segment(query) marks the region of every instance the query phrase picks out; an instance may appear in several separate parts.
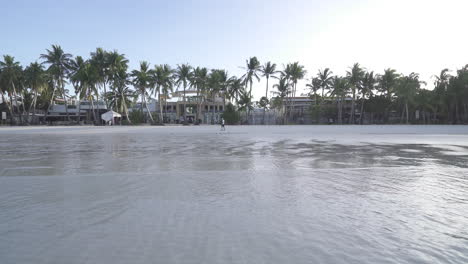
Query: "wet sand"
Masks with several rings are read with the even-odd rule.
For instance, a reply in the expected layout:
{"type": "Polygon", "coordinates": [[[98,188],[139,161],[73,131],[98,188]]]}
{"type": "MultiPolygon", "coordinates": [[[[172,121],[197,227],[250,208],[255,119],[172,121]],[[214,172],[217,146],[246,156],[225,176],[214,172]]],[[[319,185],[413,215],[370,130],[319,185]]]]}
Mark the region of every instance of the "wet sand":
{"type": "Polygon", "coordinates": [[[0,128],[0,263],[438,263],[468,263],[468,126],[229,126],[223,133],[218,126],[166,127],[115,127],[48,127],[0,128]]]}

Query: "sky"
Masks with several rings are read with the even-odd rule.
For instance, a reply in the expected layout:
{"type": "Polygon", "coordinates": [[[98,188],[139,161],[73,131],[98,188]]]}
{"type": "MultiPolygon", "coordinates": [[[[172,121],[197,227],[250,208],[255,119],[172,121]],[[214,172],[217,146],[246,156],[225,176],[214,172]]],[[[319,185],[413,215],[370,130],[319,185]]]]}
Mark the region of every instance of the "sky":
{"type": "MultiPolygon", "coordinates": [[[[184,0],[160,1],[138,0],[131,1],[115,0],[72,1],[60,0],[24,1],[0,0],[0,33],[0,55],[11,54],[24,65],[39,60],[39,55],[53,44],[60,44],[65,52],[86,57],[98,47],[123,52],[130,61],[130,69],[136,69],[140,61],[146,60],[153,65],[166,63],[175,66],[182,63],[205,67],[226,69],[231,75],[242,76],[246,59],[256,55],[262,64],[267,61],[275,62],[281,70],[285,64],[296,61],[305,66],[307,73],[306,79],[299,84],[299,90],[305,91],[305,83],[317,74],[319,69],[330,68],[336,74],[343,75],[356,61],[365,68],[381,74],[385,68],[393,68],[402,74],[419,73],[429,89],[433,87],[433,76],[446,67],[454,71],[468,63],[468,37],[467,0],[289,0],[202,0],[194,1],[184,0]]],[[[257,100],[265,92],[265,80],[254,84],[254,95],[257,100]]]]}

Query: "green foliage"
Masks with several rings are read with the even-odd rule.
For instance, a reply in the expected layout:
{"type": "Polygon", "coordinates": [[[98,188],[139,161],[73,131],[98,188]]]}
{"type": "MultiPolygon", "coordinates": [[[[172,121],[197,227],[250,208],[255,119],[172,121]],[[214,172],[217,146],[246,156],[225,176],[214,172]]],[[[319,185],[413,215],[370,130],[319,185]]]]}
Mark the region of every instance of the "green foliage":
{"type": "Polygon", "coordinates": [[[135,110],[130,112],[129,113],[129,117],[133,124],[140,124],[144,123],[144,119],[143,112],[139,110],[135,110]]]}
{"type": "MultiPolygon", "coordinates": [[[[135,119],[134,123],[150,122],[155,123],[162,119],[162,110],[159,116],[146,116],[142,113],[154,99],[158,100],[160,108],[172,94],[174,84],[179,88],[195,90],[197,94],[195,102],[200,109],[204,102],[210,103],[216,98],[221,98],[226,102],[234,102],[237,106],[231,109],[237,118],[242,112],[242,118],[248,120],[254,105],[264,108],[273,108],[278,113],[283,114],[284,122],[297,120],[293,109],[299,109],[292,99],[302,88],[299,81],[308,77],[306,87],[310,88],[309,97],[314,100],[310,110],[313,120],[321,121],[331,116],[337,116],[337,120],[347,120],[353,123],[356,115],[356,121],[362,121],[362,116],[370,116],[373,123],[394,122],[398,119],[411,123],[468,123],[468,65],[454,71],[443,69],[434,79],[434,90],[425,89],[417,74],[404,75],[389,67],[380,74],[369,71],[357,63],[352,66],[344,77],[335,75],[330,69],[326,68],[311,76],[306,76],[307,71],[299,62],[287,63],[282,72],[276,71],[276,63],[267,62],[262,65],[255,56],[245,61],[245,74],[240,78],[228,75],[227,71],[220,69],[210,69],[182,64],[175,71],[168,65],[158,65],[151,69],[149,62],[141,62],[137,70],[129,71],[128,66],[129,62],[122,53],[98,48],[90,54],[88,59],[66,53],[59,45],[54,45],[39,57],[41,61],[32,63],[25,68],[11,55],[3,55],[0,59],[0,98],[4,103],[3,107],[15,121],[25,125],[29,122],[25,116],[38,110],[47,112],[49,105],[65,102],[73,96],[68,95],[67,83],[73,86],[76,99],[90,101],[97,105],[96,100],[105,100],[106,105],[112,109],[125,115],[128,110],[130,119],[135,119]],[[253,85],[263,77],[267,80],[264,95],[256,105],[251,90],[259,88],[253,85]],[[137,102],[140,106],[138,111],[129,111],[137,102]],[[269,87],[273,87],[274,98],[270,98],[269,87]],[[418,111],[423,115],[414,115],[418,111]],[[423,121],[417,116],[423,116],[423,121]]],[[[197,119],[201,118],[197,110],[197,119]]]]}
{"type": "Polygon", "coordinates": [[[258,102],[258,106],[262,108],[268,108],[269,104],[269,99],[268,101],[267,97],[263,96],[258,102]]]}
{"type": "Polygon", "coordinates": [[[227,124],[232,125],[238,124],[240,121],[240,114],[236,109],[234,105],[230,103],[228,103],[225,110],[222,114],[222,118],[224,119],[227,124]]]}
{"type": "Polygon", "coordinates": [[[270,107],[273,109],[281,109],[281,108],[283,105],[283,101],[281,97],[277,96],[270,99],[270,107]]]}

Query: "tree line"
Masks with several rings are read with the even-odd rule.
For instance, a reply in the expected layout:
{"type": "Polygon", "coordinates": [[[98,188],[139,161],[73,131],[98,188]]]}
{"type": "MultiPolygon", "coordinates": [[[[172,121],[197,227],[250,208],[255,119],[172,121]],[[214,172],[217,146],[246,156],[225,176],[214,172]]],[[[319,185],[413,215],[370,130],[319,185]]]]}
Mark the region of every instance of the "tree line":
{"type": "Polygon", "coordinates": [[[148,100],[156,97],[159,105],[159,115],[154,117],[150,114],[143,117],[154,123],[164,121],[164,113],[163,106],[176,87],[180,88],[185,106],[187,90],[195,90],[197,95],[195,98],[197,121],[203,102],[213,102],[216,97],[222,98],[226,108],[243,114],[244,122],[248,122],[252,111],[256,107],[263,109],[263,123],[268,109],[276,109],[281,116],[279,122],[285,124],[297,121],[298,115],[307,115],[316,123],[326,122],[331,119],[338,123],[361,124],[365,122],[380,123],[442,123],[459,124],[468,122],[468,65],[453,72],[445,68],[433,78],[434,90],[425,90],[417,72],[406,75],[398,73],[395,69],[386,69],[380,74],[366,69],[357,63],[350,67],[344,76],[335,75],[330,68],[321,69],[306,79],[307,72],[299,62],[289,63],[279,70],[277,64],[270,62],[260,63],[256,56],[247,59],[243,68],[245,72],[241,77],[231,76],[225,69],[209,69],[205,67],[193,67],[188,64],[179,64],[174,68],[166,64],[152,66],[146,61],[140,62],[138,69],[129,70],[128,61],[124,54],[99,48],[89,54],[89,59],[78,56],[74,57],[56,44],[39,57],[40,62],[34,62],[24,67],[11,55],[4,55],[0,63],[0,91],[2,102],[0,109],[8,112],[11,117],[11,121],[20,124],[29,124],[34,122],[36,113],[41,110],[46,119],[49,107],[58,100],[65,104],[66,118],[70,121],[67,104],[71,96],[67,87],[73,87],[76,99],[91,102],[94,123],[99,121],[98,110],[94,102],[103,101],[107,108],[122,113],[129,124],[133,123],[128,110],[139,102],[140,113],[149,112],[148,100]],[[307,79],[306,87],[309,93],[311,103],[306,113],[296,111],[294,99],[298,96],[298,82],[307,79]],[[257,103],[253,101],[254,83],[259,82],[262,77],[266,80],[264,94],[257,103]]]}

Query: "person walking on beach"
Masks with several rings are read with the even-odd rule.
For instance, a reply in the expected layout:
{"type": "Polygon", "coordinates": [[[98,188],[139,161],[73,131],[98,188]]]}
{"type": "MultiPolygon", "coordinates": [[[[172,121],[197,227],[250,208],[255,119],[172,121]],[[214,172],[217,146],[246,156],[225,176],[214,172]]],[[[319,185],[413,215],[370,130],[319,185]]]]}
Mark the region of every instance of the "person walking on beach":
{"type": "Polygon", "coordinates": [[[225,122],[224,118],[222,118],[221,123],[221,131],[225,131],[225,122]]]}

